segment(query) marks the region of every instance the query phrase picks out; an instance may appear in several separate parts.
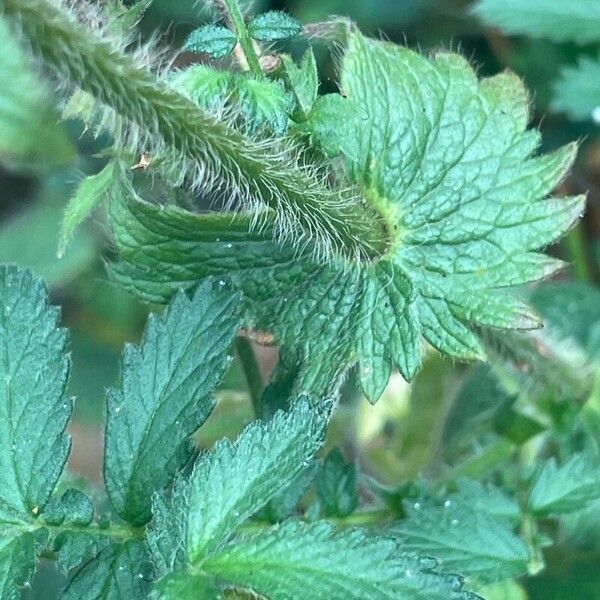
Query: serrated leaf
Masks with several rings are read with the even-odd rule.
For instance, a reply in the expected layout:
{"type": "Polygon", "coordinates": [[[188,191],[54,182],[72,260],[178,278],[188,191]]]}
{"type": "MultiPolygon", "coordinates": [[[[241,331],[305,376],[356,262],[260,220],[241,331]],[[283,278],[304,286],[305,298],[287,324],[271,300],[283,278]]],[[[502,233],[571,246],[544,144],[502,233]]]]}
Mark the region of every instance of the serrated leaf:
{"type": "Polygon", "coordinates": [[[259,79],[246,75],[238,75],[232,81],[232,103],[241,113],[247,130],[255,133],[267,128],[277,135],[283,134],[287,130],[288,116],[293,106],[291,97],[280,82],[263,79],[259,79]]]}
{"type": "Polygon", "coordinates": [[[224,26],[212,25],[205,25],[195,30],[189,35],[184,44],[183,49],[191,52],[204,53],[209,54],[215,58],[221,58],[230,54],[234,49],[237,43],[237,36],[230,30],[224,26]]]}
{"type": "Polygon", "coordinates": [[[200,106],[208,110],[214,110],[223,105],[229,95],[233,79],[233,73],[226,71],[221,71],[205,65],[195,64],[183,70],[174,72],[167,82],[177,90],[188,97],[200,106]]]}
{"type": "Polygon", "coordinates": [[[0,162],[18,168],[30,168],[66,166],[74,160],[74,148],[58,122],[58,116],[46,101],[45,93],[37,78],[31,70],[25,56],[4,19],[0,16],[0,45],[2,49],[0,57],[0,162]]]}
{"type": "Polygon", "coordinates": [[[84,179],[79,186],[75,194],[69,201],[65,209],[60,232],[58,248],[58,257],[61,258],[64,254],[68,244],[75,231],[90,215],[94,209],[102,200],[106,198],[110,184],[114,175],[112,167],[110,163],[96,175],[89,176],[84,179]]]}
{"type": "Polygon", "coordinates": [[[289,485],[274,496],[259,515],[259,517],[264,515],[265,519],[274,523],[282,521],[292,516],[295,512],[300,501],[313,481],[320,467],[319,461],[314,460],[295,477],[289,485]]]}
{"type": "Polygon", "coordinates": [[[36,559],[34,537],[31,533],[27,533],[11,540],[0,538],[0,598],[3,600],[20,600],[21,596],[21,590],[28,585],[31,581],[35,567],[36,559]]]}
{"type": "Polygon", "coordinates": [[[506,522],[487,513],[474,510],[470,505],[449,501],[443,506],[419,505],[405,504],[407,518],[393,526],[393,531],[405,551],[433,557],[438,560],[445,571],[456,572],[473,577],[482,583],[487,584],[523,575],[527,572],[527,565],[530,557],[527,545],[511,531],[506,522]]]}
{"type": "Polygon", "coordinates": [[[498,27],[510,34],[520,34],[548,38],[557,42],[573,41],[582,44],[600,41],[600,6],[596,0],[578,0],[574,2],[565,3],[552,0],[528,0],[524,3],[517,0],[480,0],[473,10],[475,14],[481,18],[487,23],[498,27]]]}
{"type": "Polygon", "coordinates": [[[273,245],[268,221],[260,232],[252,231],[250,218],[226,216],[192,216],[176,209],[160,209],[122,198],[113,204],[113,229],[123,262],[113,270],[118,280],[147,299],[165,301],[179,286],[189,286],[209,275],[233,275],[246,296],[254,316],[250,325],[269,332],[300,363],[295,392],[311,389],[318,394],[332,384],[348,365],[358,363],[360,385],[371,400],[379,398],[394,367],[410,380],[420,364],[421,337],[446,354],[463,359],[482,359],[485,353],[476,331],[481,327],[528,329],[540,325],[537,316],[506,289],[546,277],[561,267],[561,262],[537,252],[561,236],[577,219],[584,208],[584,198],[545,198],[565,175],[577,150],[573,144],[546,156],[533,156],[540,140],[539,132],[526,130],[529,117],[529,99],[520,80],[507,72],[479,82],[469,64],[460,56],[442,52],[429,59],[401,47],[352,34],[342,67],[342,88],[361,112],[350,124],[355,152],[347,157],[351,176],[365,197],[385,207],[396,224],[398,244],[386,259],[366,265],[331,260],[328,265],[317,264],[294,248],[273,245]]]}
{"type": "Polygon", "coordinates": [[[286,39],[297,35],[301,30],[301,25],[297,20],[287,13],[280,11],[271,11],[258,15],[252,19],[248,27],[248,31],[253,38],[260,41],[269,42],[286,39]]]}
{"type": "Polygon", "coordinates": [[[312,47],[309,47],[304,54],[298,67],[290,56],[283,55],[283,63],[288,82],[290,87],[293,92],[299,108],[303,116],[306,117],[317,98],[319,84],[317,67],[314,53],[312,47]]]}
{"type": "Polygon", "coordinates": [[[600,125],[600,57],[593,59],[586,57],[582,57],[577,66],[563,68],[559,79],[555,84],[552,105],[553,110],[566,113],[573,120],[592,120],[600,125]]]}
{"type": "Polygon", "coordinates": [[[79,531],[69,530],[60,531],[53,542],[53,548],[57,555],[56,565],[59,571],[65,574],[74,569],[83,563],[87,563],[95,558],[102,549],[110,545],[110,541],[108,537],[99,535],[97,533],[84,530],[79,531]]]}
{"type": "Polygon", "coordinates": [[[461,478],[456,482],[457,492],[450,496],[453,502],[458,502],[466,506],[470,506],[474,512],[484,512],[496,517],[514,522],[518,522],[520,515],[519,503],[513,498],[509,496],[501,489],[491,485],[485,485],[475,480],[461,478]]]}
{"type": "Polygon", "coordinates": [[[80,600],[84,598],[88,600],[145,600],[148,596],[149,591],[150,569],[148,556],[144,546],[140,541],[131,540],[122,544],[113,544],[105,548],[94,558],[82,566],[74,575],[61,596],[61,600],[80,600]]]}
{"type": "Polygon", "coordinates": [[[64,396],[70,364],[66,350],[67,332],[57,326],[60,314],[58,309],[48,305],[48,295],[44,284],[30,273],[11,266],[0,266],[0,440],[0,522],[6,514],[11,523],[15,513],[21,514],[25,519],[40,512],[50,497],[62,471],[71,447],[70,437],[64,433],[72,411],[72,401],[64,396]]]}
{"type": "Polygon", "coordinates": [[[150,316],[141,346],[128,345],[123,352],[121,387],[108,393],[104,474],[108,495],[115,510],[126,520],[136,525],[149,521],[152,494],[168,485],[177,470],[190,459],[189,437],[206,420],[214,405],[213,392],[229,363],[227,351],[239,326],[239,295],[226,286],[204,282],[189,299],[183,292],[177,294],[162,317],[150,316]]]}
{"type": "Polygon", "coordinates": [[[299,400],[290,412],[278,412],[267,422],[257,421],[248,426],[234,443],[224,440],[219,442],[212,451],[198,458],[184,494],[179,493],[179,497],[186,505],[175,510],[167,531],[155,530],[155,547],[162,546],[161,539],[173,539],[173,547],[181,544],[169,529],[177,529],[173,525],[178,513],[185,518],[184,532],[185,544],[188,560],[193,564],[202,562],[211,551],[223,544],[236,528],[261,508],[276,494],[288,485],[301,470],[304,463],[310,460],[322,444],[326,418],[321,409],[312,406],[305,400],[299,400]]]}
{"type": "Polygon", "coordinates": [[[344,517],[349,515],[358,507],[358,489],[357,482],[358,472],[355,464],[347,463],[339,448],[334,448],[324,460],[320,470],[315,480],[315,487],[324,515],[328,517],[344,517]]]}
{"type": "Polygon", "coordinates": [[[600,498],[600,463],[589,454],[577,454],[569,459],[566,463],[558,467],[555,458],[549,459],[540,471],[533,484],[528,501],[528,505],[531,511],[538,515],[569,513],[585,508],[589,502],[600,498]]]}
{"type": "Polygon", "coordinates": [[[305,123],[302,124],[302,130],[308,131],[311,137],[311,144],[319,148],[329,157],[335,157],[341,152],[347,157],[355,160],[359,154],[355,142],[355,129],[351,123],[360,115],[360,109],[353,101],[338,94],[326,94],[315,101],[305,123]]]}
{"type": "Polygon", "coordinates": [[[328,523],[308,525],[295,521],[289,521],[278,527],[252,537],[245,537],[233,542],[217,554],[209,557],[203,565],[203,569],[232,584],[251,589],[273,600],[288,600],[292,598],[310,598],[314,600],[388,600],[400,598],[404,600],[465,600],[475,597],[462,590],[459,578],[439,575],[412,555],[405,554],[395,541],[389,538],[375,536],[364,530],[357,529],[338,532],[328,523]]]}

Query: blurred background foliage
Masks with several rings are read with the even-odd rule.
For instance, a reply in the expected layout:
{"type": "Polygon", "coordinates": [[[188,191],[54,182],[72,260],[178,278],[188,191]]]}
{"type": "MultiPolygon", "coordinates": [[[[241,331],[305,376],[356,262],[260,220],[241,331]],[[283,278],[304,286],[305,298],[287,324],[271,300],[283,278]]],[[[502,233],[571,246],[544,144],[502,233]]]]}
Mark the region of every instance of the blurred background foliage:
{"type": "MultiPolygon", "coordinates": [[[[565,71],[597,56],[599,46],[507,35],[479,20],[467,0],[262,0],[255,3],[256,10],[286,9],[304,23],[322,20],[334,14],[351,16],[365,32],[427,51],[447,47],[468,56],[483,77],[509,67],[523,77],[532,93],[533,123],[542,129],[544,151],[575,139],[582,141],[578,161],[560,191],[572,195],[588,191],[588,207],[581,224],[550,252],[568,261],[570,266],[554,281],[524,291],[547,321],[547,328],[531,335],[486,340],[493,360],[487,365],[456,364],[431,352],[412,386],[395,375],[382,399],[373,408],[361,398],[350,376],[341,409],[331,429],[329,446],[340,446],[343,456],[332,455],[332,470],[341,461],[345,485],[357,488],[365,498],[379,497],[392,507],[417,494],[421,475],[445,482],[461,475],[493,481],[518,492],[519,479],[540,454],[564,456],[600,438],[600,389],[597,366],[600,357],[600,167],[599,109],[579,108],[564,113],[556,99],[565,71]],[[352,465],[360,464],[360,477],[352,465]]],[[[0,138],[8,142],[0,150],[0,260],[29,267],[48,281],[54,301],[63,307],[64,323],[71,328],[73,367],[69,393],[77,397],[71,472],[101,483],[102,418],[105,389],[117,383],[119,355],[125,341],[138,341],[149,309],[107,281],[103,263],[112,253],[101,211],[72,238],[62,259],[56,257],[59,227],[65,205],[84,176],[100,171],[107,140],[98,139],[71,120],[62,124],[39,83],[24,68],[22,81],[14,85],[14,95],[32,89],[20,103],[22,114],[13,114],[0,138]]],[[[510,600],[600,599],[600,507],[598,503],[560,522],[559,543],[546,553],[547,570],[521,582],[509,582],[488,590],[486,598],[510,600]]],[[[253,417],[240,367],[235,361],[219,392],[219,405],[205,426],[199,443],[207,446],[223,435],[233,436],[253,417]]],[[[141,23],[142,38],[159,31],[162,44],[179,46],[190,31],[207,19],[201,3],[188,0],[155,0],[141,23]]],[[[317,47],[324,89],[335,89],[335,59],[326,47],[317,47]]],[[[277,360],[275,349],[256,347],[266,379],[277,360]]],[[[338,512],[353,511],[352,500],[341,493],[338,512]]],[[[286,49],[298,56],[306,45],[300,40],[286,49]]],[[[0,79],[10,57],[0,58],[0,79]]],[[[600,106],[598,91],[591,86],[588,92],[600,106]]],[[[32,597],[47,598],[42,591],[32,593],[32,597]]]]}

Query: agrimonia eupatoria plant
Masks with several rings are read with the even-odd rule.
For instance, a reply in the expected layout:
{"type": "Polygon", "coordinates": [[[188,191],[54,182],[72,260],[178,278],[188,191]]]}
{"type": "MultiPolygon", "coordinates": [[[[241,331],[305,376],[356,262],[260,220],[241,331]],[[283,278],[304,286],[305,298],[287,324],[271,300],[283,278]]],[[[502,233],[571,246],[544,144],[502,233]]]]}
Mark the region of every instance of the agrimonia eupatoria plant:
{"type": "Polygon", "coordinates": [[[248,592],[270,598],[474,599],[471,590],[538,569],[541,540],[536,534],[536,520],[579,509],[596,498],[597,478],[582,476],[595,459],[582,452],[571,466],[549,462],[528,481],[520,500],[459,476],[435,488],[402,493],[401,500],[375,486],[384,508],[357,514],[356,472],[337,452],[317,458],[342,377],[355,365],[362,392],[375,403],[395,368],[409,381],[421,366],[424,342],[455,359],[484,359],[486,331],[534,329],[541,324],[535,312],[508,289],[548,277],[563,265],[541,251],[571,227],[584,209],[584,197],[551,197],[575,159],[575,144],[539,156],[540,133],[529,128],[529,97],[520,80],[510,72],[480,80],[464,57],[446,51],[427,56],[362,35],[352,24],[340,21],[339,93],[320,95],[315,57],[310,45],[298,63],[286,54],[267,53],[264,46],[303,32],[296,20],[275,11],[246,20],[235,0],[211,3],[221,21],[192,32],[184,48],[220,60],[178,68],[150,47],[136,48],[131,30],[148,2],[129,7],[109,1],[102,11],[84,1],[1,0],[1,33],[24,57],[58,83],[65,96],[65,116],[80,116],[89,126],[113,135],[110,161],[101,172],[84,180],[66,210],[58,253],[66,252],[71,234],[99,202],[104,201],[118,258],[109,265],[111,278],[146,301],[169,305],[162,317],[150,317],[142,344],[124,349],[120,385],[107,394],[104,477],[109,510],[98,519],[91,499],[78,489],[56,490],[71,445],[65,432],[73,404],[63,396],[69,367],[65,337],[42,284],[28,273],[8,266],[0,269],[0,424],[4,440],[0,449],[0,597],[14,599],[31,578],[39,557],[54,558],[68,577],[64,598],[220,598],[248,592]],[[235,442],[223,441],[199,456],[191,437],[213,410],[212,394],[226,368],[230,346],[240,329],[281,347],[280,363],[267,390],[253,390],[257,418],[235,442]],[[308,489],[319,498],[315,510],[302,513],[298,503],[308,489]],[[485,507],[471,520],[469,505],[485,507]]]}
{"type": "MultiPolygon", "coordinates": [[[[348,24],[340,67],[341,94],[318,95],[318,76],[310,47],[299,65],[282,55],[271,72],[261,73],[256,39],[279,38],[295,32],[293,21],[276,13],[257,17],[247,26],[235,2],[216,3],[225,15],[242,58],[251,73],[220,70],[200,64],[153,74],[128,51],[120,17],[100,16],[85,3],[75,2],[72,9],[50,0],[4,0],[4,15],[42,63],[66,87],[82,89],[68,107],[93,119],[90,103],[102,106],[100,126],[113,128],[117,158],[93,182],[85,183],[66,216],[72,226],[96,200],[110,193],[110,223],[121,260],[111,267],[114,278],[146,300],[166,302],[174,292],[212,276],[232,279],[245,296],[245,326],[267,332],[284,352],[280,377],[294,380],[294,391],[327,392],[353,364],[358,364],[361,387],[373,402],[381,394],[394,367],[409,381],[420,365],[422,338],[441,351],[461,359],[484,359],[479,328],[528,329],[540,326],[535,313],[505,290],[549,276],[563,264],[538,252],[568,230],[584,209],[584,197],[547,198],[574,161],[576,147],[572,144],[544,157],[535,155],[541,136],[528,128],[529,99],[521,81],[508,72],[480,81],[464,58],[445,51],[428,58],[392,44],[366,38],[348,24]],[[131,152],[143,151],[150,182],[163,181],[153,203],[143,199],[149,187],[131,176],[131,152]],[[197,210],[192,191],[235,210],[222,212],[197,210]]],[[[225,52],[214,29],[201,30],[188,38],[189,49],[201,42],[217,56],[225,52]]]]}

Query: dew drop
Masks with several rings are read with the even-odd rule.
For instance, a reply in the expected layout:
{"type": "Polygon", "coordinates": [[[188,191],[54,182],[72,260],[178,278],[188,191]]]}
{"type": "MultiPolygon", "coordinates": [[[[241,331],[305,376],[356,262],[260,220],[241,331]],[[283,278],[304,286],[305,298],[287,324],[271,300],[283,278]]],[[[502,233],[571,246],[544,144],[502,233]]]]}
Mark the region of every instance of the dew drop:
{"type": "Polygon", "coordinates": [[[232,245],[231,243],[227,243],[226,246],[226,248],[230,249],[231,247],[232,249],[232,245]]]}
{"type": "Polygon", "coordinates": [[[421,504],[419,502],[415,502],[414,505],[414,509],[416,510],[420,510],[421,508],[421,504]]]}
{"type": "Polygon", "coordinates": [[[454,526],[458,525],[459,522],[458,519],[453,519],[451,522],[452,525],[454,526]]]}
{"type": "Polygon", "coordinates": [[[449,508],[451,506],[452,502],[450,500],[446,500],[444,503],[444,507],[447,508],[449,508]]]}

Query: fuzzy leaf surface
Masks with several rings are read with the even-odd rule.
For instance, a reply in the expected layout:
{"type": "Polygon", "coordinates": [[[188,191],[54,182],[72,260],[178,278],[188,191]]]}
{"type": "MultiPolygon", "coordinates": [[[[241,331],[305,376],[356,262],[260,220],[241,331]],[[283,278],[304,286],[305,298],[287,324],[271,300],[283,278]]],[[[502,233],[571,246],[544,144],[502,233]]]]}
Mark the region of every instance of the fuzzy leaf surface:
{"type": "Polygon", "coordinates": [[[2,536],[0,539],[0,598],[3,600],[20,600],[22,587],[27,583],[31,581],[35,567],[36,559],[34,537],[30,532],[10,540],[2,536]]]}
{"type": "Polygon", "coordinates": [[[215,25],[207,25],[194,30],[188,37],[184,45],[183,49],[188,51],[195,52],[207,53],[216,58],[220,58],[226,56],[232,52],[237,42],[237,38],[235,34],[226,27],[215,25]]]}
{"type": "Polygon", "coordinates": [[[113,174],[111,165],[107,165],[103,170],[96,174],[85,178],[81,183],[75,194],[69,201],[65,210],[60,232],[58,250],[58,256],[62,257],[70,240],[78,226],[88,218],[94,209],[107,195],[108,190],[113,174]]]}
{"type": "Polygon", "coordinates": [[[237,279],[254,313],[251,325],[270,332],[300,363],[296,392],[311,387],[317,394],[349,364],[359,363],[359,380],[368,398],[377,400],[395,367],[410,380],[420,364],[421,336],[445,354],[464,359],[483,359],[484,351],[475,329],[479,327],[530,329],[541,324],[534,313],[505,289],[549,276],[563,264],[537,251],[559,238],[580,217],[585,198],[547,198],[573,162],[576,150],[573,144],[546,156],[534,156],[541,139],[538,131],[527,129],[530,101],[521,81],[509,72],[479,81],[469,64],[457,54],[442,53],[426,58],[407,49],[352,34],[342,65],[342,87],[358,110],[347,126],[353,148],[345,154],[350,176],[367,201],[382,205],[397,229],[397,244],[385,259],[369,264],[349,263],[333,258],[327,265],[317,264],[291,247],[274,245],[269,225],[251,232],[250,219],[191,215],[121,198],[113,207],[113,231],[123,261],[113,268],[116,279],[148,300],[166,301],[178,286],[188,286],[209,275],[231,275],[237,279]]]}
{"type": "Polygon", "coordinates": [[[258,41],[271,42],[292,37],[298,34],[301,30],[301,25],[297,20],[287,13],[280,11],[271,11],[257,15],[250,23],[248,29],[251,36],[258,41]]]}
{"type": "Polygon", "coordinates": [[[328,523],[319,523],[308,525],[294,521],[289,522],[258,535],[246,537],[236,540],[208,559],[203,566],[204,570],[217,576],[227,582],[248,588],[273,600],[290,600],[294,598],[310,598],[316,600],[388,600],[400,598],[404,600],[468,600],[476,597],[462,590],[459,578],[436,574],[427,563],[403,552],[393,539],[375,536],[365,530],[355,529],[338,532],[328,523]]]}
{"type": "Polygon", "coordinates": [[[517,0],[480,0],[474,9],[475,14],[482,18],[485,22],[500,28],[510,34],[529,35],[535,37],[545,37],[557,42],[574,41],[581,44],[592,43],[600,40],[600,4],[595,0],[578,0],[574,2],[555,2],[555,0],[528,0],[524,3],[517,0]]]}
{"type": "Polygon", "coordinates": [[[206,420],[214,405],[213,392],[229,363],[227,351],[238,328],[239,296],[230,289],[205,281],[190,298],[182,292],[177,294],[162,317],[150,316],[141,347],[129,345],[124,350],[122,362],[122,383],[120,389],[110,391],[107,400],[108,407],[105,452],[105,480],[108,493],[114,508],[124,519],[136,524],[142,524],[149,520],[152,494],[168,484],[175,473],[191,457],[187,439],[206,420]]]}
{"type": "Polygon", "coordinates": [[[42,510],[54,489],[68,456],[71,445],[70,437],[64,433],[72,411],[72,402],[64,396],[70,364],[66,350],[67,332],[57,326],[60,314],[58,309],[49,305],[47,291],[43,283],[29,272],[10,266],[0,266],[0,440],[0,522],[15,522],[15,514],[25,520],[42,510]]]}
{"type": "Polygon", "coordinates": [[[147,553],[143,544],[138,541],[131,540],[122,544],[113,544],[105,548],[95,557],[85,564],[76,572],[61,596],[61,600],[79,600],[83,598],[87,600],[144,600],[148,597],[150,573],[147,553]]]}
{"type": "Polygon", "coordinates": [[[491,583],[526,574],[529,554],[526,544],[514,534],[506,522],[487,513],[473,510],[469,505],[451,501],[444,506],[417,506],[406,505],[407,517],[392,528],[405,551],[411,551],[423,556],[430,556],[440,561],[442,568],[446,571],[455,572],[474,577],[483,583],[491,583]]]}
{"type": "Polygon", "coordinates": [[[299,400],[290,412],[278,412],[267,422],[256,421],[249,425],[235,442],[221,440],[211,452],[201,455],[197,460],[192,474],[184,489],[175,487],[176,501],[169,506],[159,500],[155,505],[155,521],[157,525],[151,538],[151,545],[157,549],[161,558],[155,562],[173,566],[177,561],[165,556],[180,545],[181,536],[185,541],[187,559],[191,564],[201,563],[211,551],[223,544],[238,526],[259,510],[276,494],[288,485],[320,448],[327,419],[319,408],[313,407],[305,400],[299,400]],[[165,514],[165,509],[172,514],[165,514]]]}

